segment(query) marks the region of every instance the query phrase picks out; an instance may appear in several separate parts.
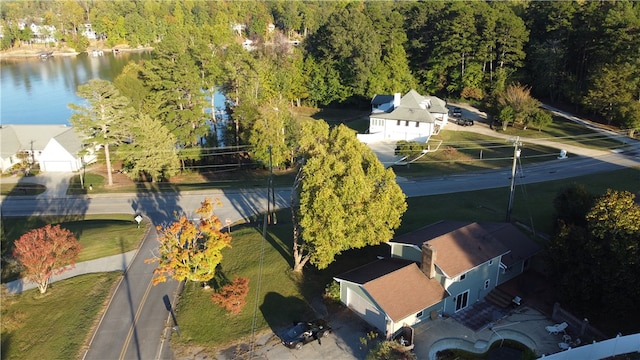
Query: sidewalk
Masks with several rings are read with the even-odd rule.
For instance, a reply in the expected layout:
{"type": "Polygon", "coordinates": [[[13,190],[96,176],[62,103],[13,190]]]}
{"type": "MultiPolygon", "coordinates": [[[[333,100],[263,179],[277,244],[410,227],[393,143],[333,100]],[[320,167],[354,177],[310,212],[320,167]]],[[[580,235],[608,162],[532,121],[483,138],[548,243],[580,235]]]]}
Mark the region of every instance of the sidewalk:
{"type": "MultiPolygon", "coordinates": [[[[50,283],[89,273],[93,273],[117,271],[125,271],[129,266],[133,260],[138,250],[133,250],[128,252],[124,253],[88,261],[77,263],[73,269],[56,276],[51,276],[50,283]]],[[[33,289],[38,287],[35,283],[25,281],[24,279],[20,279],[4,284],[10,293],[20,293],[24,291],[33,289]]]]}

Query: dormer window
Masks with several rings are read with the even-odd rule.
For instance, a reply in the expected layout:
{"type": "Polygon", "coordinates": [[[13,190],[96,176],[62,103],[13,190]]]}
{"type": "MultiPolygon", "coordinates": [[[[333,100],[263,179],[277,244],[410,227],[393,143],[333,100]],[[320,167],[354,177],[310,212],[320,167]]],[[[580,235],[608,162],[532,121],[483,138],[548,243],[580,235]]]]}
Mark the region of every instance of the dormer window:
{"type": "Polygon", "coordinates": [[[466,273],[461,275],[460,274],[459,281],[463,281],[466,277],[466,273]]]}

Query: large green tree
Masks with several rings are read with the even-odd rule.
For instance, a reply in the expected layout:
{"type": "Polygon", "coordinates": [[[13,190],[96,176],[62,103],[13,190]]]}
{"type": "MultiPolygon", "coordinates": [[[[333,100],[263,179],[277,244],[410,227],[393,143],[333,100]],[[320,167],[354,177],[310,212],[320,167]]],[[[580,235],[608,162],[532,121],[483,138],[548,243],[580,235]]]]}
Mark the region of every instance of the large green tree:
{"type": "Polygon", "coordinates": [[[138,179],[143,175],[153,181],[164,180],[178,173],[180,165],[176,147],[176,137],[159,121],[151,118],[147,115],[142,114],[135,118],[130,128],[131,139],[129,143],[122,145],[118,150],[118,154],[124,159],[124,166],[128,171],[128,175],[134,179],[138,179]]]}
{"type": "MultiPolygon", "coordinates": [[[[597,198],[581,222],[562,222],[557,235],[550,241],[546,255],[550,272],[555,274],[554,281],[562,300],[571,305],[574,310],[592,317],[604,315],[621,319],[620,314],[624,314],[640,300],[640,289],[636,286],[629,286],[640,282],[640,206],[634,201],[635,197],[631,192],[608,190],[605,194],[597,198]]],[[[575,193],[576,200],[584,205],[588,204],[588,198],[579,189],[575,193]]],[[[558,203],[566,203],[570,192],[564,192],[558,203]]],[[[583,210],[577,209],[572,211],[576,216],[583,210]]]]}
{"type": "Polygon", "coordinates": [[[176,137],[183,169],[186,161],[198,160],[199,156],[197,149],[199,141],[209,133],[208,118],[204,110],[207,105],[202,91],[204,84],[199,67],[191,53],[188,39],[177,28],[172,28],[170,32],[164,37],[162,43],[158,45],[154,59],[148,62],[144,73],[145,83],[151,90],[147,99],[147,107],[155,110],[149,115],[161,121],[164,126],[176,137]]]}
{"type": "Polygon", "coordinates": [[[86,104],[68,104],[73,111],[70,122],[75,128],[97,144],[103,146],[106,160],[108,185],[113,185],[110,147],[121,143],[129,138],[128,126],[131,122],[133,111],[130,107],[129,99],[121,95],[114,85],[109,81],[98,79],[92,79],[87,83],[78,87],[77,95],[87,100],[86,104]]]}
{"type": "MultiPolygon", "coordinates": [[[[308,39],[306,48],[319,63],[329,67],[339,75],[339,83],[347,89],[346,97],[337,99],[339,101],[343,101],[352,96],[360,96],[368,98],[373,95],[368,89],[368,82],[373,70],[380,61],[381,53],[381,46],[379,37],[375,35],[376,29],[371,21],[362,11],[355,2],[331,15],[325,24],[312,36],[308,39]]],[[[327,71],[326,75],[331,75],[333,71],[327,71]]]]}
{"type": "Polygon", "coordinates": [[[407,207],[405,200],[405,196],[395,180],[395,174],[391,168],[385,169],[371,149],[357,139],[354,131],[342,125],[329,130],[327,123],[321,121],[305,123],[299,143],[304,161],[298,176],[294,190],[292,209],[294,224],[294,243],[293,247],[294,271],[301,272],[307,261],[321,269],[325,268],[340,254],[345,250],[379,244],[392,238],[395,230],[400,224],[401,218],[407,207]]]}

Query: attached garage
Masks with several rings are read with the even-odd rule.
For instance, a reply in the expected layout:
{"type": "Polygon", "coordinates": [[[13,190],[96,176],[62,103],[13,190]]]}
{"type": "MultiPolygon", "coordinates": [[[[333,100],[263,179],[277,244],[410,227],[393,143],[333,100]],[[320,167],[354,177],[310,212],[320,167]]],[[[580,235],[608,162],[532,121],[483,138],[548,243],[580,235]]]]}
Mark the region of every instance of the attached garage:
{"type": "Polygon", "coordinates": [[[68,161],[41,161],[41,170],[48,172],[73,172],[74,170],[72,162],[68,161]]]}
{"type": "Polygon", "coordinates": [[[366,300],[351,288],[347,288],[347,306],[351,309],[367,322],[385,333],[386,330],[386,317],[382,312],[371,303],[366,300]]]}

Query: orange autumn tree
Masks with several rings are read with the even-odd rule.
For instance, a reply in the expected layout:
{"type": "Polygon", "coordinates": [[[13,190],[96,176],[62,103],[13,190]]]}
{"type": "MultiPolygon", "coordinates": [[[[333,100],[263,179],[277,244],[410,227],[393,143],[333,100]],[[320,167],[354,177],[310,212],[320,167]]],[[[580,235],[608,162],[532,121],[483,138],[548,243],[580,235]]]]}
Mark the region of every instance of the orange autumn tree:
{"type": "Polygon", "coordinates": [[[44,227],[32,230],[21,236],[14,244],[13,256],[26,268],[24,272],[26,280],[36,283],[41,294],[46,292],[51,276],[60,274],[73,268],[76,260],[81,249],[81,245],[72,232],[57,225],[56,226],[46,225],[44,227]]]}
{"type": "Polygon", "coordinates": [[[248,282],[249,284],[249,279],[241,277],[237,277],[229,284],[223,286],[219,292],[212,294],[212,301],[217,304],[223,307],[228,311],[234,314],[239,314],[244,306],[246,305],[246,299],[249,289],[248,282]]]}
{"type": "Polygon", "coordinates": [[[174,222],[166,227],[158,226],[159,256],[146,260],[149,264],[157,261],[158,265],[154,271],[153,285],[164,282],[171,278],[181,281],[188,280],[193,281],[206,282],[214,277],[216,267],[222,259],[221,251],[226,247],[230,247],[231,237],[228,233],[222,233],[223,225],[213,211],[215,206],[221,206],[220,202],[207,198],[202,202],[200,207],[194,212],[201,217],[196,221],[191,221],[184,215],[174,222]]]}

